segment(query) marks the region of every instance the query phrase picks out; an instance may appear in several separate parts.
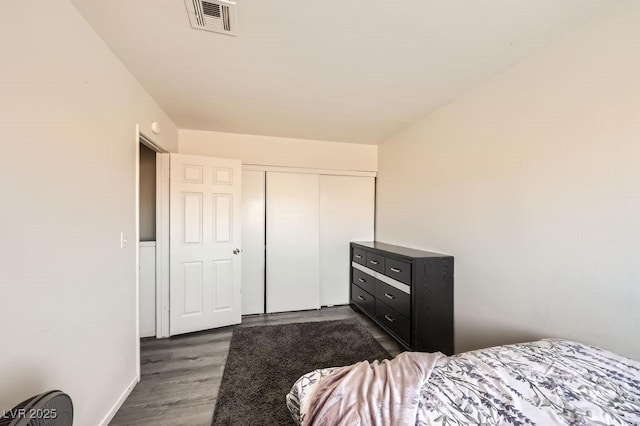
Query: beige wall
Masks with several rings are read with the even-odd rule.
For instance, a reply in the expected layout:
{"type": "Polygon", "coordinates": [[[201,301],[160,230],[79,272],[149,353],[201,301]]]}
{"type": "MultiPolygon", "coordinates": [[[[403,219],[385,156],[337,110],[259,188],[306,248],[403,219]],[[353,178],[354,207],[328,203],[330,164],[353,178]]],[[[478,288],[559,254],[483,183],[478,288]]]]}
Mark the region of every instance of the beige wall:
{"type": "Polygon", "coordinates": [[[141,144],[140,149],[140,208],[139,212],[140,216],[140,241],[156,241],[156,152],[141,144]]]}
{"type": "Polygon", "coordinates": [[[0,75],[0,141],[0,182],[3,201],[0,210],[0,325],[0,410],[9,408],[29,396],[49,389],[62,389],[73,397],[77,425],[96,425],[101,421],[136,376],[135,211],[135,124],[139,123],[143,132],[151,136],[150,123],[155,120],[161,122],[162,134],[152,140],[167,150],[177,151],[177,129],[67,0],[3,2],[0,8],[0,49],[2,56],[0,75]],[[129,246],[120,250],[120,231],[129,239],[129,246]]]}
{"type": "Polygon", "coordinates": [[[327,169],[368,171],[375,171],[377,167],[377,146],[373,145],[356,144],[262,136],[215,132],[188,130],[179,130],[179,153],[187,154],[239,159],[245,164],[254,164],[276,166],[327,169]]]}
{"type": "Polygon", "coordinates": [[[601,346],[640,360],[638,329],[640,319],[640,117],[640,3],[631,3],[581,28],[464,97],[428,117],[379,146],[377,240],[448,253],[455,256],[455,326],[457,351],[548,336],[561,336],[601,346]]]}

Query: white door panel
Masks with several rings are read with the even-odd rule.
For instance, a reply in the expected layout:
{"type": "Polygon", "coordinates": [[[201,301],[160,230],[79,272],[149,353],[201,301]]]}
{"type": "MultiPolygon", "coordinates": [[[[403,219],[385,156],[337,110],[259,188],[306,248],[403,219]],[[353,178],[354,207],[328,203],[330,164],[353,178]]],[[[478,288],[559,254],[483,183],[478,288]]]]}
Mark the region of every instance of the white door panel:
{"type": "Polygon", "coordinates": [[[349,304],[350,241],[373,241],[374,234],[375,177],[340,176],[321,175],[320,181],[320,272],[321,306],[349,304]]]}
{"type": "Polygon", "coordinates": [[[278,312],[320,308],[319,266],[319,175],[272,172],[266,172],[266,243],[267,249],[266,260],[267,290],[266,294],[267,312],[278,312]]]}
{"type": "Polygon", "coordinates": [[[156,243],[145,241],[139,243],[139,301],[140,337],[150,337],[156,335],[156,243]]]}
{"type": "Polygon", "coordinates": [[[242,260],[242,314],[244,315],[264,313],[264,299],[265,247],[265,172],[244,170],[242,174],[242,245],[243,249],[242,260]]]}
{"type": "Polygon", "coordinates": [[[239,160],[234,160],[171,154],[170,179],[170,335],[219,327],[239,323],[241,319],[240,287],[241,283],[241,258],[233,250],[240,247],[241,229],[241,164],[239,160]]]}

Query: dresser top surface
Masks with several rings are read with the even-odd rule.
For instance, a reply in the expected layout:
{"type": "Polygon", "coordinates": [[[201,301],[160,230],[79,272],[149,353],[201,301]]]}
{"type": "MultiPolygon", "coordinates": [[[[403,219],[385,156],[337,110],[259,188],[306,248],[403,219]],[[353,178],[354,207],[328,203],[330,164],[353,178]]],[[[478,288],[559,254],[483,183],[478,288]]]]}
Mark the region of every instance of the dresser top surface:
{"type": "Polygon", "coordinates": [[[450,257],[449,255],[431,252],[400,246],[393,245],[376,241],[369,241],[363,242],[360,241],[356,242],[352,242],[352,244],[366,248],[378,250],[407,257],[418,258],[441,257],[450,257]]]}

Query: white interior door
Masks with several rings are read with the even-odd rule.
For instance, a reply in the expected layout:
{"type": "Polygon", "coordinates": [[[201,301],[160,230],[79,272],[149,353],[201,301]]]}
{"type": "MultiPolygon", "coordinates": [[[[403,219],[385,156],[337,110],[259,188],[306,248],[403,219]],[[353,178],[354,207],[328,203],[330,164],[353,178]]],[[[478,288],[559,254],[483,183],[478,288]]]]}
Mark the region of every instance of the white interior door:
{"type": "Polygon", "coordinates": [[[343,176],[321,175],[320,180],[320,271],[321,306],[349,304],[350,241],[372,241],[374,237],[375,178],[371,177],[343,176]]]}
{"type": "Polygon", "coordinates": [[[241,262],[239,252],[241,237],[241,164],[239,160],[171,154],[170,165],[170,335],[172,335],[241,323],[241,262]]]}
{"type": "Polygon", "coordinates": [[[242,177],[242,300],[242,314],[246,315],[264,313],[265,259],[265,171],[256,171],[242,170],[242,177]]]}
{"type": "Polygon", "coordinates": [[[304,174],[273,172],[266,172],[266,179],[266,274],[267,278],[266,303],[268,313],[312,309],[320,309],[319,273],[319,176],[314,174],[304,174]]]}

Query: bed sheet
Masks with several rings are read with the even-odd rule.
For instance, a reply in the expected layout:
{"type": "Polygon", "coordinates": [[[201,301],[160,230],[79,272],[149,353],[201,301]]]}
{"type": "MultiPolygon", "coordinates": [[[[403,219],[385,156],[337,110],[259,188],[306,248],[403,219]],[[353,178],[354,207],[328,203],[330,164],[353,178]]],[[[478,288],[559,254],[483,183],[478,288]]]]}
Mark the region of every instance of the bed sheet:
{"type": "MultiPolygon", "coordinates": [[[[562,339],[545,339],[535,342],[501,346],[464,353],[441,359],[428,379],[420,388],[420,403],[415,425],[467,425],[471,424],[494,425],[543,425],[558,424],[581,425],[640,425],[640,363],[598,348],[562,339]]],[[[314,389],[320,380],[336,371],[337,367],[313,371],[303,376],[295,383],[287,397],[287,405],[298,424],[304,424],[304,417],[313,398],[314,389]]]]}

